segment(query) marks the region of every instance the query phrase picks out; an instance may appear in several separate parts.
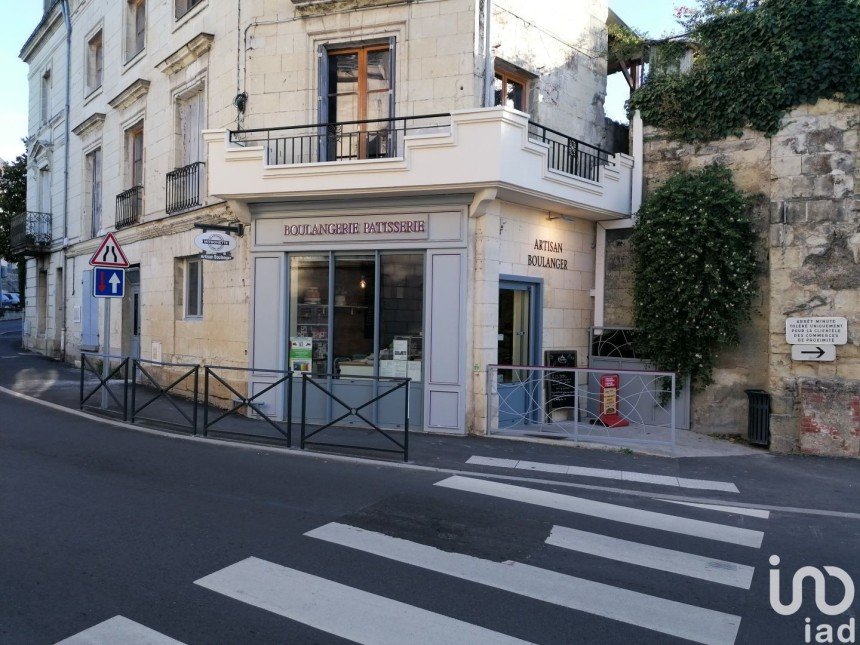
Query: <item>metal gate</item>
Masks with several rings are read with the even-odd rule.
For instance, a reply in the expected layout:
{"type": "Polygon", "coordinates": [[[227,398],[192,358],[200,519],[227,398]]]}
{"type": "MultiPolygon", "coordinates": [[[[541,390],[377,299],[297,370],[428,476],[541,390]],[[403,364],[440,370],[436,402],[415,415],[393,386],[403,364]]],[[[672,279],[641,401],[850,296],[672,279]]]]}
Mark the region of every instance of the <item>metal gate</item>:
{"type": "MultiPolygon", "coordinates": [[[[635,345],[636,329],[631,327],[609,326],[589,328],[589,348],[588,367],[597,370],[620,370],[645,371],[655,369],[646,359],[637,355],[635,345]]],[[[655,387],[660,388],[659,384],[639,379],[630,379],[626,382],[622,371],[620,381],[620,393],[627,401],[637,401],[635,415],[655,426],[665,425],[668,421],[668,407],[654,403],[659,399],[655,387]],[[644,388],[649,391],[633,391],[644,388]]],[[[675,427],[682,429],[690,429],[690,386],[688,378],[679,383],[675,404],[675,427]]],[[[589,413],[598,414],[600,384],[598,377],[593,375],[589,377],[589,413]]]]}

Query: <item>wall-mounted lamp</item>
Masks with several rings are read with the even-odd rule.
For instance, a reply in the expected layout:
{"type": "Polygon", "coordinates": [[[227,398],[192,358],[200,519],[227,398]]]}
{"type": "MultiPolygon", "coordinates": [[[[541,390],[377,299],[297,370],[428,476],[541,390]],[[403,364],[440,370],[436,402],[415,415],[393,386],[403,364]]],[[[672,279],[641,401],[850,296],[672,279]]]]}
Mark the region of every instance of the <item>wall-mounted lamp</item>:
{"type": "Polygon", "coordinates": [[[362,276],[360,280],[359,285],[361,289],[365,289],[367,285],[366,281],[363,276],[362,276]]]}

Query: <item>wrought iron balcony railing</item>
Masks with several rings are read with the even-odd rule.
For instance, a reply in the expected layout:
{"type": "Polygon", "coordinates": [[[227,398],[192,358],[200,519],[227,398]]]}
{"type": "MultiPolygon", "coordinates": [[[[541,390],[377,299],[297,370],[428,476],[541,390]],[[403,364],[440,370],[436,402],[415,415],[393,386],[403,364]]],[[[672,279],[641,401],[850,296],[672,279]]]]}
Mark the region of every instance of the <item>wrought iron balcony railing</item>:
{"type": "Polygon", "coordinates": [[[49,252],[52,240],[52,217],[51,213],[27,211],[13,215],[10,222],[10,252],[15,255],[36,255],[49,252]]]}
{"type": "Polygon", "coordinates": [[[539,141],[549,146],[548,163],[549,168],[555,170],[593,181],[600,181],[600,168],[609,163],[610,153],[596,146],[581,141],[529,120],[529,135],[530,139],[539,141]]]}
{"type": "Polygon", "coordinates": [[[201,205],[201,191],[203,162],[194,162],[166,174],[166,212],[170,214],[190,209],[201,205]]]}
{"type": "Polygon", "coordinates": [[[117,195],[116,200],[116,220],[115,225],[117,229],[133,225],[139,222],[143,208],[143,186],[135,186],[117,195]]]}
{"type": "Polygon", "coordinates": [[[404,136],[447,132],[450,127],[450,114],[444,113],[423,116],[313,124],[309,125],[229,131],[230,143],[246,146],[265,146],[267,165],[283,165],[368,159],[393,158],[402,154],[404,136]]]}

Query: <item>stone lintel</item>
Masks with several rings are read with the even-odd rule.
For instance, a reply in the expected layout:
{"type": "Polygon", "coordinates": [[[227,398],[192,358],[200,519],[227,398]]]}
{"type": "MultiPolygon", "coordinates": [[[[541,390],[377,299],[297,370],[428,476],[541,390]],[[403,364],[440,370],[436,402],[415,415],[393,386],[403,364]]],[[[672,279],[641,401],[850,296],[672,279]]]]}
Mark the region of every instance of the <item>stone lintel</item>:
{"type": "Polygon", "coordinates": [[[105,119],[105,114],[97,112],[93,114],[72,129],[72,131],[76,136],[80,137],[85,135],[96,128],[101,128],[105,119]]]}
{"type": "Polygon", "coordinates": [[[341,11],[345,9],[358,9],[372,7],[377,7],[395,4],[401,4],[403,0],[291,0],[295,6],[298,14],[302,16],[310,16],[323,15],[330,12],[341,11]]]}
{"type": "Polygon", "coordinates": [[[201,33],[195,36],[170,55],[156,65],[156,68],[168,75],[172,75],[184,69],[204,54],[210,50],[214,35],[209,33],[201,33]]]}
{"type": "Polygon", "coordinates": [[[128,86],[115,97],[108,102],[112,108],[120,110],[124,109],[133,103],[139,98],[145,95],[148,91],[150,84],[149,80],[141,79],[137,79],[128,86]]]}

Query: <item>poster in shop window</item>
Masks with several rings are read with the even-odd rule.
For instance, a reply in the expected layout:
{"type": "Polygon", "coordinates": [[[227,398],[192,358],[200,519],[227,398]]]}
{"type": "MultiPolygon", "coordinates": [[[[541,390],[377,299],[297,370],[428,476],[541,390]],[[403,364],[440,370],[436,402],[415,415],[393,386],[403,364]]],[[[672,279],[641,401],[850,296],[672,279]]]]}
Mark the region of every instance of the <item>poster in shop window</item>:
{"type": "Polygon", "coordinates": [[[312,345],[313,341],[312,337],[294,336],[290,338],[289,360],[290,370],[295,372],[310,373],[312,369],[312,355],[313,349],[312,345]]]}

